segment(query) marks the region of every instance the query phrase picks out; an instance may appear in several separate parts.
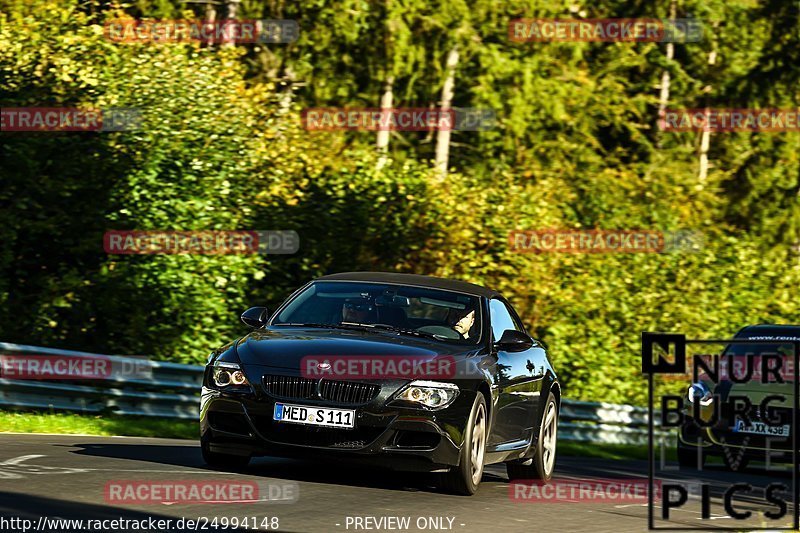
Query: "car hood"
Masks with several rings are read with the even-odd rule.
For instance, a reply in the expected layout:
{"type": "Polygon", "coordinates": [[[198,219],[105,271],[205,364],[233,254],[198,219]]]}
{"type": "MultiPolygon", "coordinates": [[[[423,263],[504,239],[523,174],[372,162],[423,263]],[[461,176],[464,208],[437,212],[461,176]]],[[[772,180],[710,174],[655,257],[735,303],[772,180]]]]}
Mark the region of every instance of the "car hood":
{"type": "Polygon", "coordinates": [[[479,346],[467,346],[451,345],[441,342],[388,332],[310,328],[276,328],[255,330],[238,341],[236,350],[240,361],[245,365],[256,365],[276,368],[299,369],[303,358],[307,356],[397,356],[434,359],[446,355],[463,359],[480,351],[479,346]]]}

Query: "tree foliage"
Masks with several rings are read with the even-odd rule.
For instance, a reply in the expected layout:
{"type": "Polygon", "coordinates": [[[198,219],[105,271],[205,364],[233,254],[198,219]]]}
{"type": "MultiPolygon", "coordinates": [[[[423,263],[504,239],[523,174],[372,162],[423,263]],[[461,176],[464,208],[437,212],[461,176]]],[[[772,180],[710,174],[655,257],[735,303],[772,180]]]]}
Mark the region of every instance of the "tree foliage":
{"type": "Polygon", "coordinates": [[[703,41],[676,45],[673,60],[658,43],[514,43],[507,38],[511,18],[666,17],[670,3],[611,0],[587,7],[557,2],[358,0],[275,2],[244,0],[241,17],[297,19],[302,33],[296,43],[219,48],[192,44],[115,44],[103,38],[102,22],[120,16],[165,18],[194,16],[183,2],[140,0],[124,7],[105,2],[1,0],[0,5],[0,101],[4,107],[38,106],[129,107],[144,110],[141,130],[115,133],[3,133],[0,199],[0,340],[111,353],[140,353],[178,361],[202,362],[209,350],[244,331],[235,318],[247,305],[275,304],[311,277],[344,270],[393,270],[451,277],[486,284],[507,294],[533,333],[548,342],[570,398],[641,402],[647,393],[639,374],[639,336],[645,330],[679,331],[695,337],[732,335],[742,325],[760,322],[800,322],[800,133],[713,133],[708,178],[698,181],[698,133],[666,133],[656,129],[657,87],[663,70],[671,72],[670,107],[797,108],[800,103],[798,8],[783,0],[679,1],[679,17],[696,16],[707,27],[703,41]],[[389,164],[377,169],[373,132],[316,132],[303,130],[298,116],[305,106],[376,107],[386,75],[393,76],[396,107],[437,106],[447,52],[455,44],[462,51],[456,78],[455,106],[493,108],[498,127],[482,132],[454,132],[450,155],[451,172],[444,184],[432,179],[433,137],[427,132],[393,132],[389,164]],[[108,229],[294,229],[301,235],[301,250],[293,256],[119,256],[104,254],[101,237],[108,229]],[[509,231],[550,228],[694,230],[705,234],[705,247],[694,254],[519,254],[509,248],[509,231]]]}

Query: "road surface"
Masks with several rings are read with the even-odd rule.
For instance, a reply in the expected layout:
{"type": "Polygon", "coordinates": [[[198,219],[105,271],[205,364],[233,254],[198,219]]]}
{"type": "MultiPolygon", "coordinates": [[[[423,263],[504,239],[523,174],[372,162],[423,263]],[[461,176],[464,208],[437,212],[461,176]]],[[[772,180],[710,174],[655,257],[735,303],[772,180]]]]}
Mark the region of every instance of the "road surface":
{"type": "MultiPolygon", "coordinates": [[[[260,457],[241,473],[218,472],[204,467],[196,441],[142,438],[0,433],[0,531],[23,531],[124,530],[132,523],[111,524],[112,519],[164,521],[151,530],[224,530],[238,520],[241,527],[294,532],[400,531],[513,532],[634,532],[647,530],[648,506],[641,501],[621,501],[553,494],[545,501],[532,501],[532,495],[546,497],[545,492],[520,492],[516,500],[503,466],[488,466],[477,494],[470,498],[439,493],[430,474],[402,474],[343,463],[306,462],[260,457]],[[285,490],[267,502],[231,497],[200,503],[154,495],[151,500],[119,501],[125,493],[112,493],[113,487],[163,486],[173,482],[186,483],[256,484],[285,490]],[[52,519],[107,520],[91,530],[89,522],[55,523],[52,519]]],[[[670,522],[657,520],[655,525],[706,530],[716,528],[747,530],[791,526],[792,505],[786,518],[769,522],[761,511],[777,510],[754,493],[748,498],[736,497],[737,510],[754,510],[752,518],[740,522],[727,514],[719,497],[732,482],[745,482],[759,488],[778,481],[792,487],[791,473],[749,470],[743,474],[731,475],[719,467],[686,475],[671,470],[661,475],[690,485],[704,483],[711,487],[711,517],[703,520],[699,496],[691,494],[686,504],[671,511],[670,522]]],[[[647,480],[646,461],[618,461],[573,457],[558,458],[556,480],[647,480]]]]}

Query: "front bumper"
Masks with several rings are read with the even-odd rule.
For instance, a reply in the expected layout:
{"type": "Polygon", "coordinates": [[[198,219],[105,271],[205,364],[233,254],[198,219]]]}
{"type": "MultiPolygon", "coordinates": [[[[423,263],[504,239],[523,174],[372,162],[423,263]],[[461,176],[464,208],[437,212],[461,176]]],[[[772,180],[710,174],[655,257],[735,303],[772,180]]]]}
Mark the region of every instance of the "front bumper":
{"type": "Polygon", "coordinates": [[[475,394],[462,390],[455,402],[445,409],[438,411],[385,406],[386,397],[381,395],[369,404],[357,407],[344,407],[356,410],[355,429],[343,429],[319,427],[277,422],[272,420],[275,402],[324,407],[344,408],[324,401],[302,400],[278,400],[267,395],[227,393],[204,387],[201,398],[201,435],[211,451],[236,455],[258,456],[263,455],[303,458],[318,458],[322,456],[333,456],[342,459],[351,458],[363,463],[373,463],[399,470],[434,471],[458,465],[465,429],[475,394]]]}
{"type": "Polygon", "coordinates": [[[732,425],[731,418],[725,415],[715,424],[710,427],[706,427],[696,422],[688,411],[685,413],[685,421],[680,428],[679,437],[679,444],[684,447],[702,447],[707,455],[723,455],[728,450],[742,450],[745,456],[755,459],[764,460],[768,455],[770,460],[783,461],[792,461],[792,439],[740,433],[732,431],[732,425]]]}

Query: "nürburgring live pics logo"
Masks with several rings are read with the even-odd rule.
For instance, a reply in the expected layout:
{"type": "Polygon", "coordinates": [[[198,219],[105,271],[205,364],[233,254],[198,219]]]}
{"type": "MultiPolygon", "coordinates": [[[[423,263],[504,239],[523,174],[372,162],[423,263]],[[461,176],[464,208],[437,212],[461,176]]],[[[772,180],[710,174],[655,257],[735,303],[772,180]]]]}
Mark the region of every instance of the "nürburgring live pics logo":
{"type": "Polygon", "coordinates": [[[678,450],[679,463],[685,470],[688,465],[702,472],[707,456],[718,455],[732,472],[720,488],[720,470],[715,468],[713,474],[699,481],[699,529],[704,529],[713,523],[715,529],[733,531],[800,530],[798,507],[798,442],[794,429],[798,427],[798,381],[795,377],[800,351],[800,337],[773,336],[729,339],[688,339],[682,334],[642,332],[642,372],[648,376],[649,396],[649,469],[648,530],[698,529],[671,517],[671,512],[690,507],[687,483],[674,479],[656,479],[655,444],[657,419],[661,430],[677,430],[686,455],[681,458],[681,445],[678,450]],[[691,375],[691,385],[684,395],[662,394],[656,399],[656,377],[673,381],[691,375]],[[770,475],[772,456],[791,461],[791,476],[770,475]],[[721,354],[692,354],[690,367],[687,363],[687,347],[718,345],[726,347],[721,354]],[[750,472],[738,474],[751,459],[766,462],[766,474],[753,471],[759,477],[749,478],[750,472]],[[722,527],[716,519],[735,520],[760,520],[761,528],[741,523],[731,527],[722,527]],[[722,498],[725,515],[712,515],[712,505],[718,505],[712,498],[722,498]],[[691,455],[688,436],[696,440],[697,459],[695,465],[691,455]],[[659,523],[668,527],[656,527],[656,493],[661,497],[659,523]],[[766,486],[753,486],[747,479],[768,480],[766,486]],[[658,413],[654,407],[654,401],[658,401],[658,413]],[[653,491],[658,482],[661,490],[653,491]]]}

